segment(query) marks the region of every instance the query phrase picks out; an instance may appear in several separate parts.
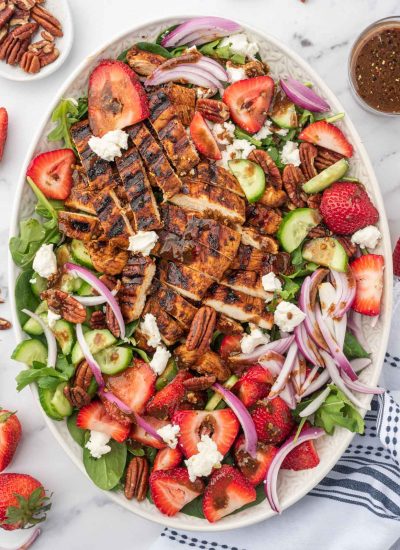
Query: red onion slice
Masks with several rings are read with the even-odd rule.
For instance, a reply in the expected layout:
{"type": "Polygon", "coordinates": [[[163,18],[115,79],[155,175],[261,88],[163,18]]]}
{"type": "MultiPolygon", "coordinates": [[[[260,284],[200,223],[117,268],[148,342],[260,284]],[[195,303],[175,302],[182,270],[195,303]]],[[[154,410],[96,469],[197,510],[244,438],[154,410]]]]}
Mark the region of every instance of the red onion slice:
{"type": "Polygon", "coordinates": [[[127,414],[132,414],[133,412],[126,404],[106,388],[102,387],[98,390],[98,394],[105,398],[105,399],[111,403],[115,404],[121,411],[127,414]]]}
{"type": "Polygon", "coordinates": [[[237,417],[242,427],[245,438],[245,449],[254,459],[256,456],[258,439],[253,420],[250,414],[238,397],[218,383],[215,383],[212,388],[219,393],[227,404],[230,407],[237,417]]]}
{"type": "Polygon", "coordinates": [[[328,396],[330,392],[331,391],[329,387],[327,387],[302,411],[298,415],[303,418],[315,413],[324,402],[325,400],[328,396]]]}
{"type": "Polygon", "coordinates": [[[368,352],[370,351],[370,347],[364,335],[362,324],[362,315],[352,310],[348,316],[348,327],[357,339],[364,349],[368,352]]]}
{"type": "Polygon", "coordinates": [[[298,351],[297,344],[293,342],[290,347],[281,370],[277,378],[271,388],[268,398],[270,400],[277,396],[285,386],[288,379],[291,373],[295,363],[298,351]]]}
{"type": "MultiPolygon", "coordinates": [[[[105,297],[100,295],[89,296],[85,296],[73,295],[71,296],[86,307],[89,307],[103,304],[107,301],[105,297]]],[[[118,293],[115,289],[110,292],[114,296],[118,293]]]]}
{"type": "Polygon", "coordinates": [[[307,332],[314,341],[319,347],[328,351],[328,347],[322,335],[315,317],[314,309],[311,303],[311,288],[315,280],[320,278],[318,270],[311,275],[305,278],[302,285],[299,298],[299,308],[307,315],[303,322],[307,332]]]}
{"type": "Polygon", "coordinates": [[[264,355],[259,358],[258,362],[263,368],[267,370],[273,375],[278,376],[281,371],[283,365],[285,360],[284,356],[274,351],[267,351],[264,355]]]}
{"type": "Polygon", "coordinates": [[[22,544],[14,547],[0,547],[0,550],[28,550],[40,535],[41,533],[41,529],[36,527],[33,531],[22,544]]]}
{"type": "Polygon", "coordinates": [[[120,331],[120,338],[124,340],[125,334],[125,325],[121,311],[117,301],[112,293],[92,272],[85,268],[72,263],[66,263],[64,267],[67,271],[78,276],[89,284],[102,296],[106,299],[106,301],[110,306],[117,320],[120,331]]]}
{"type": "Polygon", "coordinates": [[[356,283],[354,277],[350,268],[346,273],[338,272],[334,270],[331,270],[331,274],[336,286],[336,292],[335,307],[332,313],[332,317],[336,317],[341,318],[351,307],[354,301],[356,293],[356,283]]]}
{"type": "MultiPolygon", "coordinates": [[[[309,385],[307,379],[301,391],[301,399],[309,395],[322,388],[325,384],[329,382],[330,378],[330,374],[325,368],[318,376],[315,380],[311,379],[309,385]]],[[[317,373],[315,371],[313,379],[317,373]]],[[[311,378],[311,372],[309,377],[311,378]]],[[[314,373],[314,368],[313,371],[314,373]]]]}
{"type": "Polygon", "coordinates": [[[82,325],[77,323],[76,328],[76,333],[78,342],[81,348],[83,354],[88,364],[91,369],[97,383],[101,389],[104,385],[104,380],[102,376],[101,370],[94,358],[85,339],[82,329],[82,325]]]}
{"type": "Polygon", "coordinates": [[[287,439],[273,459],[270,466],[264,481],[264,490],[272,509],[280,514],[281,510],[277,493],[277,484],[279,471],[284,460],[289,453],[295,448],[302,443],[319,438],[326,434],[322,428],[311,427],[302,430],[296,441],[294,435],[287,439]]]}
{"type": "Polygon", "coordinates": [[[303,322],[301,324],[295,327],[294,331],[295,339],[299,349],[304,357],[311,363],[314,365],[322,365],[322,360],[316,347],[314,343],[309,336],[303,322]]]}
{"type": "Polygon", "coordinates": [[[274,351],[280,354],[285,354],[294,340],[295,336],[291,334],[291,336],[279,339],[257,347],[254,351],[248,354],[239,354],[230,356],[229,360],[233,363],[252,363],[258,361],[258,359],[269,351],[274,351]]]}
{"type": "Polygon", "coordinates": [[[312,89],[306,86],[292,77],[289,77],[285,80],[281,79],[280,83],[283,90],[291,101],[300,107],[314,112],[326,112],[330,111],[330,107],[328,103],[314,92],[312,89]]]}
{"type": "Polygon", "coordinates": [[[364,384],[358,380],[354,381],[350,380],[350,378],[343,372],[341,375],[346,386],[350,389],[357,392],[365,394],[383,394],[385,391],[385,389],[377,387],[371,387],[364,384]]]}
{"type": "Polygon", "coordinates": [[[181,24],[165,36],[160,44],[165,47],[174,47],[187,44],[187,38],[189,35],[191,43],[199,45],[239,32],[241,30],[241,26],[233,21],[224,18],[207,16],[209,17],[199,17],[191,19],[181,24]]]}
{"type": "Polygon", "coordinates": [[[43,329],[47,344],[48,351],[47,364],[48,367],[54,368],[56,364],[57,356],[57,345],[55,337],[52,331],[40,316],[31,311],[27,309],[22,309],[21,311],[36,321],[41,327],[43,329]]]}
{"type": "MultiPolygon", "coordinates": [[[[319,366],[314,366],[304,381],[301,387],[299,392],[299,396],[301,396],[305,395],[306,390],[311,386],[316,375],[318,374],[319,366]]],[[[329,375],[326,380],[326,382],[329,378],[329,375]]],[[[321,362],[323,363],[322,359],[321,357],[321,362]]],[[[320,387],[323,385],[322,383],[320,387]]]]}
{"type": "Polygon", "coordinates": [[[344,393],[353,404],[362,409],[366,409],[366,406],[358,400],[348,388],[342,378],[333,358],[326,352],[322,351],[321,354],[323,357],[325,364],[333,383],[344,393]]]}
{"type": "Polygon", "coordinates": [[[225,69],[215,60],[203,55],[197,63],[197,65],[212,73],[217,79],[224,82],[228,81],[228,75],[225,69]]]}
{"type": "Polygon", "coordinates": [[[297,404],[295,391],[292,383],[289,379],[285,386],[281,392],[280,391],[279,397],[286,402],[286,403],[291,410],[295,409],[297,404]]]}
{"type": "Polygon", "coordinates": [[[187,65],[181,65],[173,69],[162,71],[157,69],[145,80],[145,86],[156,86],[164,83],[183,80],[188,83],[212,89],[218,89],[221,85],[218,80],[214,78],[211,74],[196,68],[195,64],[191,64],[191,66],[187,65]]]}

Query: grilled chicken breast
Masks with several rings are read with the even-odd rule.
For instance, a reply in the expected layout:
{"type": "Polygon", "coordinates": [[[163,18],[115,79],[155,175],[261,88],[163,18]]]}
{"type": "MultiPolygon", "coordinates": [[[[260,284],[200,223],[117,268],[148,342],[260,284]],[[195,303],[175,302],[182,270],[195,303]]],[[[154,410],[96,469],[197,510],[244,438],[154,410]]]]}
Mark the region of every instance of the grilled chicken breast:
{"type": "Polygon", "coordinates": [[[126,129],[133,143],[137,148],[146,168],[151,184],[158,187],[162,190],[165,199],[169,199],[181,189],[182,184],[179,178],[172,168],[167,158],[162,149],[147,127],[143,123],[139,123],[126,129]]]}
{"type": "Polygon", "coordinates": [[[118,245],[118,240],[111,239],[107,240],[92,240],[87,242],[85,246],[93,263],[94,268],[98,271],[107,275],[114,276],[122,272],[128,260],[129,254],[127,250],[121,249],[118,245]]]}
{"type": "Polygon", "coordinates": [[[246,224],[257,229],[261,233],[269,235],[275,234],[278,230],[282,220],[282,216],[279,210],[267,207],[258,203],[254,203],[246,206],[246,224]]]}
{"type": "Polygon", "coordinates": [[[184,335],[185,331],[181,325],[163,309],[156,299],[152,296],[147,301],[142,315],[151,314],[155,316],[162,340],[168,346],[172,345],[179,341],[184,335]]]}
{"type": "Polygon", "coordinates": [[[98,230],[98,221],[95,217],[85,214],[75,212],[63,211],[58,211],[58,225],[60,230],[68,237],[78,239],[84,241],[88,241],[93,238],[98,230]]]}
{"type": "Polygon", "coordinates": [[[111,164],[97,156],[91,149],[88,144],[89,140],[92,136],[88,120],[83,120],[71,126],[70,131],[72,139],[77,149],[80,159],[85,170],[92,190],[100,190],[113,184],[113,176],[111,164]]]}
{"type": "Polygon", "coordinates": [[[200,273],[181,263],[172,261],[162,260],[159,266],[159,278],[161,282],[170,287],[183,296],[196,301],[200,301],[205,295],[209,287],[213,284],[214,280],[206,274],[200,273]]]}
{"type": "Polygon", "coordinates": [[[99,192],[95,198],[94,205],[104,234],[103,239],[117,239],[120,245],[126,247],[128,244],[129,236],[135,234],[117,196],[113,190],[106,188],[99,192]]]}
{"type": "Polygon", "coordinates": [[[196,100],[196,93],[195,89],[182,86],[176,84],[170,83],[163,88],[174,109],[176,115],[184,126],[189,126],[194,115],[196,100]]]}
{"type": "Polygon", "coordinates": [[[263,299],[272,298],[273,293],[267,293],[263,288],[260,275],[253,271],[232,271],[227,274],[224,277],[220,282],[220,284],[249,295],[263,299]]]}
{"type": "Polygon", "coordinates": [[[126,53],[126,60],[128,64],[138,75],[143,76],[148,76],[160,65],[165,61],[165,58],[160,55],[155,54],[147,51],[141,50],[136,46],[134,46],[126,53]]]}
{"type": "Polygon", "coordinates": [[[118,293],[118,300],[124,318],[127,323],[137,319],[141,316],[145,303],[147,294],[149,291],[156,269],[155,262],[149,257],[131,254],[126,265],[122,271],[122,286],[118,293]]]}
{"type": "Polygon", "coordinates": [[[69,196],[64,203],[66,207],[76,210],[80,210],[89,214],[96,215],[96,211],[94,205],[94,197],[95,193],[86,185],[81,183],[73,187],[69,196]]]}
{"type": "Polygon", "coordinates": [[[154,296],[155,300],[159,303],[161,308],[164,310],[182,325],[187,330],[189,330],[193,318],[198,309],[171,288],[164,285],[159,281],[155,281],[153,284],[154,296]]]}
{"type": "Polygon", "coordinates": [[[256,230],[250,227],[242,227],[241,230],[241,240],[242,244],[251,246],[258,249],[263,251],[263,252],[275,254],[278,252],[279,248],[278,242],[272,237],[265,235],[263,235],[256,230]]]}
{"type": "Polygon", "coordinates": [[[260,250],[248,245],[240,244],[237,254],[233,261],[231,265],[231,269],[234,270],[252,271],[259,272],[262,267],[265,254],[260,250]]]}
{"type": "Polygon", "coordinates": [[[193,169],[193,173],[185,177],[194,181],[200,180],[206,183],[227,189],[244,198],[245,195],[238,181],[233,174],[221,166],[217,165],[215,162],[203,160],[193,169]]]}

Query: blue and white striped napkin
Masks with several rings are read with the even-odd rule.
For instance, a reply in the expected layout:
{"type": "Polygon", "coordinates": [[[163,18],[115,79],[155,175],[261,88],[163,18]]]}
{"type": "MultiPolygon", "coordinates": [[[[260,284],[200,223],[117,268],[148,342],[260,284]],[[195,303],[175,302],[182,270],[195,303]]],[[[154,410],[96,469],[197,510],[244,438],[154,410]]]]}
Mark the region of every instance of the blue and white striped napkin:
{"type": "Polygon", "coordinates": [[[303,550],[387,550],[394,545],[400,550],[396,543],[400,538],[400,405],[400,286],[400,281],[394,286],[394,306],[391,332],[381,382],[389,391],[373,399],[371,409],[365,417],[365,432],[364,436],[356,435],[341,459],[332,470],[311,493],[282,514],[262,523],[230,532],[214,533],[199,533],[181,532],[166,528],[156,542],[152,545],[151,550],[176,550],[180,547],[205,550],[303,550]]]}

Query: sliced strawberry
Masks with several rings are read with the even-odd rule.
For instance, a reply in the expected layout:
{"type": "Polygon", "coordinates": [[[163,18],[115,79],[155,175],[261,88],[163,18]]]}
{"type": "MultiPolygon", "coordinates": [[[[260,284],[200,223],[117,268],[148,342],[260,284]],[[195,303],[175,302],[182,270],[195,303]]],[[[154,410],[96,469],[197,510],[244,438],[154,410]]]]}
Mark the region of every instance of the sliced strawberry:
{"type": "Polygon", "coordinates": [[[160,470],[168,470],[172,469],[176,467],[181,463],[183,456],[181,451],[177,448],[174,449],[167,446],[166,448],[159,450],[155,458],[153,466],[153,471],[160,470]]]}
{"type": "Polygon", "coordinates": [[[0,111],[0,162],[2,159],[3,155],[6,141],[7,137],[8,127],[8,114],[5,108],[1,106],[0,111]]]}
{"type": "MultiPolygon", "coordinates": [[[[143,444],[157,449],[161,449],[166,448],[166,444],[150,435],[141,427],[137,425],[133,425],[130,434],[130,438],[143,444]]],[[[153,417],[145,415],[141,417],[150,425],[157,430],[163,427],[169,423],[166,421],[157,419],[153,417]]]]}
{"type": "Polygon", "coordinates": [[[173,417],[173,423],[180,426],[179,444],[184,454],[187,458],[198,453],[197,445],[201,439],[201,435],[206,434],[215,442],[220,453],[224,455],[227,453],[235,440],[239,429],[239,423],[233,411],[228,408],[209,412],[205,411],[177,411],[173,417]]]}
{"type": "Polygon", "coordinates": [[[183,508],[187,504],[204,492],[204,484],[201,479],[197,479],[193,482],[190,481],[187,469],[183,467],[170,470],[161,470],[153,471],[150,476],[149,481],[151,496],[154,503],[161,512],[168,516],[173,516],[183,508]]]}
{"type": "Polygon", "coordinates": [[[267,113],[271,102],[274,91],[274,82],[272,78],[268,76],[259,76],[257,77],[241,80],[232,84],[225,89],[223,97],[223,101],[229,106],[231,117],[236,124],[246,131],[253,134],[259,131],[262,127],[267,117],[267,113]]]}
{"type": "Polygon", "coordinates": [[[119,423],[108,415],[104,407],[101,402],[96,400],[81,408],[78,413],[76,423],[77,426],[82,429],[93,430],[105,433],[118,442],[122,442],[129,436],[129,426],[125,426],[119,423]]]}
{"type": "Polygon", "coordinates": [[[220,346],[219,353],[223,359],[227,359],[230,354],[237,353],[241,351],[241,346],[240,344],[242,337],[241,335],[225,335],[222,340],[220,346]]]}
{"type": "Polygon", "coordinates": [[[374,316],[379,315],[380,311],[383,286],[383,280],[384,260],[383,256],[374,254],[368,254],[361,256],[353,261],[350,265],[353,274],[356,280],[356,296],[352,306],[354,310],[365,315],[374,316]]]}
{"type": "Polygon", "coordinates": [[[353,146],[348,142],[343,133],[340,129],[331,123],[322,120],[313,123],[304,128],[298,137],[300,139],[336,152],[350,158],[353,154],[353,146]]]}
{"type": "Polygon", "coordinates": [[[92,72],[89,79],[88,102],[89,124],[94,135],[100,137],[110,131],[124,128],[143,120],[148,117],[150,113],[146,94],[136,75],[129,66],[122,62],[113,60],[102,60],[92,72]]]}
{"type": "Polygon", "coordinates": [[[234,450],[234,455],[236,463],[242,473],[251,484],[255,486],[259,485],[264,479],[268,471],[270,465],[273,459],[278,452],[278,448],[258,441],[256,457],[254,458],[245,451],[245,440],[244,435],[240,435],[235,443],[234,450]]]}
{"type": "Polygon", "coordinates": [[[155,393],[155,387],[156,375],[149,365],[140,359],[135,359],[133,366],[128,368],[120,374],[111,376],[107,376],[107,385],[109,389],[129,407],[134,411],[140,414],[144,412],[146,404],[155,393]]]}
{"type": "Polygon", "coordinates": [[[279,396],[271,400],[267,400],[259,401],[251,412],[251,415],[257,432],[258,438],[261,442],[273,444],[278,444],[284,441],[294,427],[294,421],[289,407],[279,396]]]}
{"type": "Polygon", "coordinates": [[[10,463],[13,457],[21,437],[22,430],[21,425],[15,413],[1,409],[0,412],[0,472],[4,470],[10,463]]]}
{"type": "Polygon", "coordinates": [[[27,171],[26,176],[31,178],[36,185],[48,199],[64,200],[69,197],[73,182],[72,176],[73,170],[73,165],[76,161],[74,153],[71,149],[60,149],[40,154],[33,159],[29,165],[27,171]]]}
{"type": "Polygon", "coordinates": [[[181,370],[172,381],[155,395],[148,404],[146,408],[146,413],[161,419],[171,418],[171,417],[185,396],[186,390],[183,384],[183,381],[191,377],[189,372],[181,370]]]}
{"type": "Polygon", "coordinates": [[[209,483],[205,491],[203,499],[203,512],[207,520],[212,523],[217,521],[229,514],[256,500],[256,491],[252,484],[236,469],[232,466],[228,465],[223,465],[220,469],[214,470],[209,483]]]}
{"type": "Polygon", "coordinates": [[[206,157],[215,160],[220,160],[222,157],[221,152],[218,147],[217,143],[207,123],[199,112],[196,112],[190,124],[190,133],[193,141],[198,151],[206,157]]]}
{"type": "Polygon", "coordinates": [[[400,238],[399,238],[395,246],[393,253],[393,271],[396,276],[400,277],[400,238]]]}
{"type": "Polygon", "coordinates": [[[238,396],[246,407],[252,407],[258,400],[267,396],[274,381],[274,378],[271,373],[260,365],[256,364],[251,366],[241,377],[234,387],[238,396]]]}
{"type": "Polygon", "coordinates": [[[319,464],[320,460],[313,441],[307,441],[300,444],[296,447],[287,455],[282,464],[282,468],[285,469],[296,470],[296,471],[308,469],[316,467],[319,464]]]}

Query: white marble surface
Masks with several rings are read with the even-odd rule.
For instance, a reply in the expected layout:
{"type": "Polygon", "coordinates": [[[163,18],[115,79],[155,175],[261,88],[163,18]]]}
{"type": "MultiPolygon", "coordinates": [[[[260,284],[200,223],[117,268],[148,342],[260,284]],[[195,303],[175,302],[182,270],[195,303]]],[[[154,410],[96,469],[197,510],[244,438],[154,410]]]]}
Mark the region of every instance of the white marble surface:
{"type": "MultiPolygon", "coordinates": [[[[393,243],[400,234],[400,171],[400,120],[371,115],[360,108],[351,95],[347,81],[347,59],[350,47],[360,30],[375,20],[399,12],[399,0],[309,0],[304,4],[297,0],[193,0],[189,2],[180,0],[141,2],[129,0],[70,0],[75,26],[75,39],[71,54],[61,69],[42,82],[20,83],[0,79],[0,106],[6,106],[10,117],[9,136],[5,156],[0,166],[0,286],[7,297],[6,254],[11,207],[20,165],[43,111],[64,80],[82,59],[106,40],[132,26],[161,16],[190,13],[232,16],[274,35],[292,47],[314,67],[338,96],[351,116],[371,157],[385,200],[393,243]]],[[[80,550],[93,547],[102,550],[110,547],[143,550],[149,548],[160,532],[161,527],[136,517],[114,504],[82,475],[64,454],[45,426],[41,413],[28,390],[17,395],[14,378],[19,366],[8,358],[14,346],[13,333],[9,331],[0,333],[0,346],[2,362],[0,366],[0,405],[18,410],[25,435],[10,470],[35,475],[53,494],[53,507],[43,528],[44,532],[34,547],[44,550],[80,550]]],[[[0,532],[0,546],[11,546],[20,535],[0,532]]],[[[0,306],[0,317],[11,317],[6,303],[0,306]]]]}

